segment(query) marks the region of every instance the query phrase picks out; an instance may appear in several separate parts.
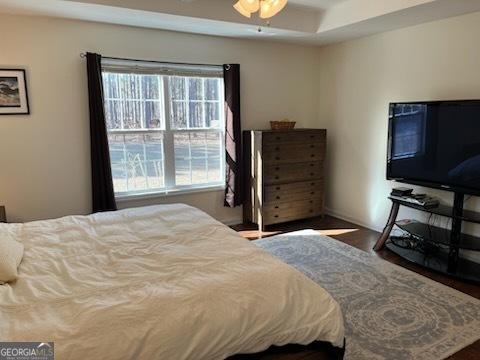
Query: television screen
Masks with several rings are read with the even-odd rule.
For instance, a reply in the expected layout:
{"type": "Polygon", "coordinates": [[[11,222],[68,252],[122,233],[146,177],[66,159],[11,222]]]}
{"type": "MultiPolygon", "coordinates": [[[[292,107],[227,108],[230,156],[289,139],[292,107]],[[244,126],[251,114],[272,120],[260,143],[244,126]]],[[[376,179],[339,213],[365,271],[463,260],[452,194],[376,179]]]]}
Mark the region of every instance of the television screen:
{"type": "Polygon", "coordinates": [[[389,132],[387,170],[387,178],[410,183],[448,189],[454,191],[472,194],[480,194],[480,100],[450,101],[403,103],[390,103],[389,120],[389,132]]]}

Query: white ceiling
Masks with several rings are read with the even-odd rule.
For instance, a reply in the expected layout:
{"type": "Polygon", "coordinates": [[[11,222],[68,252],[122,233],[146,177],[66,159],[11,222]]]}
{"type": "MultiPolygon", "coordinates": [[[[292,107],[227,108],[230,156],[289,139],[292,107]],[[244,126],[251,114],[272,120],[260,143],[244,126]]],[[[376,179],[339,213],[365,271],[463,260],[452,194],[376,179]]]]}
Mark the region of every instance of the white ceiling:
{"type": "Polygon", "coordinates": [[[248,19],[237,13],[232,7],[234,0],[104,0],[0,0],[0,13],[18,14],[67,18],[133,26],[239,38],[265,39],[319,45],[346,40],[377,33],[472,12],[480,11],[480,0],[290,0],[286,9],[272,19],[270,27],[266,27],[264,22],[257,18],[248,19]],[[262,33],[256,30],[262,25],[262,33]]]}

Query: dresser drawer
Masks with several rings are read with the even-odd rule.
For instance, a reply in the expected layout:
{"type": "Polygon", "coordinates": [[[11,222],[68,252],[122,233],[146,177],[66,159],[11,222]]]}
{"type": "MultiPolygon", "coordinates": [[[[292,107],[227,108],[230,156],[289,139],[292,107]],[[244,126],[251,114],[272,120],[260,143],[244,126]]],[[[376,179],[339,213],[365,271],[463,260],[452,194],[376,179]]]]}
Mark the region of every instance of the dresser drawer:
{"type": "Polygon", "coordinates": [[[277,204],[278,208],[263,208],[265,225],[272,224],[301,219],[311,217],[318,216],[323,214],[321,200],[317,203],[313,202],[311,204],[308,200],[308,204],[304,201],[297,202],[293,202],[289,205],[278,205],[277,204]]]}
{"type": "Polygon", "coordinates": [[[297,163],[300,161],[323,161],[325,154],[325,144],[324,143],[292,143],[276,144],[264,145],[263,156],[264,161],[268,164],[293,163],[297,163]]]}
{"type": "Polygon", "coordinates": [[[326,130],[315,130],[303,131],[299,131],[287,131],[269,132],[263,134],[263,144],[265,145],[285,143],[305,143],[307,142],[314,143],[326,138],[326,130]]]}
{"type": "Polygon", "coordinates": [[[286,164],[281,164],[269,166],[265,166],[264,171],[264,181],[266,185],[294,182],[317,179],[323,178],[323,162],[308,162],[304,163],[286,164]]]}
{"type": "Polygon", "coordinates": [[[264,192],[264,203],[267,204],[271,202],[279,203],[280,202],[287,202],[299,200],[308,200],[314,198],[321,198],[323,193],[324,186],[323,179],[314,180],[305,182],[299,182],[284,184],[266,186],[264,192]]]}
{"type": "Polygon", "coordinates": [[[313,211],[315,209],[320,209],[322,204],[323,199],[319,197],[315,198],[293,201],[285,202],[272,202],[268,203],[263,206],[264,211],[271,212],[283,212],[289,210],[295,210],[307,212],[313,211]]]}

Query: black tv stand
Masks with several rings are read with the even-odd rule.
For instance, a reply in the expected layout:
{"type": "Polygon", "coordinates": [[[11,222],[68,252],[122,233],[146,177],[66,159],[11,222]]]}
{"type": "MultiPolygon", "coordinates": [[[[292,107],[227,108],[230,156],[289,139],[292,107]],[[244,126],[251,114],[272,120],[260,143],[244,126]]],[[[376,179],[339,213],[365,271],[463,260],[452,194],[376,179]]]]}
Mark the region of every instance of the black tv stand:
{"type": "Polygon", "coordinates": [[[463,222],[468,222],[480,224],[480,213],[463,209],[464,193],[455,193],[453,206],[440,205],[433,207],[425,207],[395,198],[390,197],[392,204],[389,218],[385,227],[374,247],[375,252],[385,247],[410,261],[431,269],[463,279],[480,282],[480,264],[458,256],[461,249],[480,251],[480,238],[465,234],[461,232],[463,222]],[[425,212],[450,218],[452,219],[451,229],[440,228],[413,220],[405,220],[397,221],[398,212],[401,205],[425,212]],[[410,235],[403,238],[394,237],[389,241],[391,231],[395,225],[410,235]]]}

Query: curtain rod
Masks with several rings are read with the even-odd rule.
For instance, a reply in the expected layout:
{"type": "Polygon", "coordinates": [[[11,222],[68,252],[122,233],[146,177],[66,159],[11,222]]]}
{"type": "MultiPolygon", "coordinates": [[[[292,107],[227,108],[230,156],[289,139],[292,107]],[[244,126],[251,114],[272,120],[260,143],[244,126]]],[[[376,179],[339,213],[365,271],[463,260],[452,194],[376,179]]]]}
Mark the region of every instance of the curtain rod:
{"type": "MultiPolygon", "coordinates": [[[[223,64],[206,64],[192,63],[178,62],[174,62],[150,60],[143,60],[126,58],[112,57],[102,56],[102,58],[112,60],[128,61],[137,62],[147,62],[151,63],[168,64],[190,65],[191,66],[203,66],[222,67],[223,69],[223,64]]],[[[86,58],[87,53],[80,53],[80,57],[82,58],[86,58]]]]}

